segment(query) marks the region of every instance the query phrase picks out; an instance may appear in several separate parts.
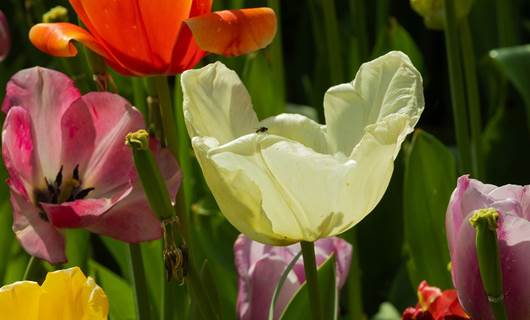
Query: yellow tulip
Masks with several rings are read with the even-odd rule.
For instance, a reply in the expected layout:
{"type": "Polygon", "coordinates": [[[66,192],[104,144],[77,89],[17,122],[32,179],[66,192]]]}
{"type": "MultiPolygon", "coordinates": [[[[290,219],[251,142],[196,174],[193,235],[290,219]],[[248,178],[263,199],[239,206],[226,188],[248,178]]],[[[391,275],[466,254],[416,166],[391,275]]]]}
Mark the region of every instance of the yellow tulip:
{"type": "Polygon", "coordinates": [[[312,241],[344,232],[362,220],[378,203],[386,190],[393,170],[393,163],[403,141],[416,125],[424,106],[422,78],[407,56],[400,52],[392,52],[361,66],[355,81],[330,88],[324,98],[326,125],[321,125],[299,114],[282,114],[259,121],[252,107],[251,98],[235,72],[218,62],[197,70],[186,71],[181,77],[184,96],[184,116],[194,150],[208,185],[225,217],[239,230],[254,240],[273,245],[285,245],[300,241],[312,241]]]}
{"type": "Polygon", "coordinates": [[[50,319],[59,320],[94,320],[107,319],[109,306],[107,298],[103,290],[96,284],[92,278],[87,278],[78,267],[48,273],[42,287],[31,281],[20,281],[0,288],[0,311],[2,318],[13,320],[46,320],[50,319]]]}

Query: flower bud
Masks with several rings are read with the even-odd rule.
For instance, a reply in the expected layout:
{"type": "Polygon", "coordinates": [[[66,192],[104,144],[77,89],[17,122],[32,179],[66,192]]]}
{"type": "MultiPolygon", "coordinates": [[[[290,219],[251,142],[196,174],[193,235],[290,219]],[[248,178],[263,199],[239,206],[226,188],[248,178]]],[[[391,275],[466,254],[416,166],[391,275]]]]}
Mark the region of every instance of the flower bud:
{"type": "MultiPolygon", "coordinates": [[[[445,5],[444,0],[410,0],[411,6],[417,13],[423,17],[426,27],[430,29],[439,30],[444,30],[444,17],[445,5]]],[[[457,18],[462,18],[468,15],[471,9],[472,5],[472,0],[457,0],[454,2],[457,18]]]]}

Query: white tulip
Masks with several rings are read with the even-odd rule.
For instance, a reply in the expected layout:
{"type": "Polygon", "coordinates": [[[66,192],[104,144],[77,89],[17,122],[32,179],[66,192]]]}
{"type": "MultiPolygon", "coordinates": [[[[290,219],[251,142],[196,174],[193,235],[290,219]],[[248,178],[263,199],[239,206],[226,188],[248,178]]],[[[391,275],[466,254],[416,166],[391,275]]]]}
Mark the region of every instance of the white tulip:
{"type": "Polygon", "coordinates": [[[285,245],[300,241],[312,241],[342,233],[356,224],[372,211],[384,194],[392,174],[394,161],[406,136],[412,132],[424,108],[422,78],[407,56],[400,52],[392,52],[362,65],[354,81],[329,88],[324,98],[325,125],[321,125],[306,117],[296,114],[282,114],[259,121],[253,109],[250,96],[235,72],[218,62],[197,70],[186,71],[181,77],[184,96],[184,116],[194,150],[207,182],[224,216],[238,229],[254,240],[273,245],[285,245]]]}

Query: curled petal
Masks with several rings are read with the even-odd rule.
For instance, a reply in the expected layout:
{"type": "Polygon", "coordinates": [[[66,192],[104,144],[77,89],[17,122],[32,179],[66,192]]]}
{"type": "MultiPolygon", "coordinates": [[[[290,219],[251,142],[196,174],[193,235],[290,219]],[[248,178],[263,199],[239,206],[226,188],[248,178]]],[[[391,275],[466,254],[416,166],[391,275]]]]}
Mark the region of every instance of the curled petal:
{"type": "Polygon", "coordinates": [[[200,48],[206,51],[227,56],[235,56],[244,54],[266,47],[272,40],[276,32],[276,17],[274,11],[269,8],[255,8],[251,9],[229,10],[215,12],[184,20],[191,30],[196,41],[200,48]]]}
{"type": "Polygon", "coordinates": [[[32,27],[29,33],[30,40],[37,48],[46,53],[54,56],[65,57],[71,57],[77,55],[77,50],[72,42],[74,40],[82,43],[93,51],[104,57],[108,56],[94,37],[84,29],[76,25],[69,23],[39,23],[32,27]]]}

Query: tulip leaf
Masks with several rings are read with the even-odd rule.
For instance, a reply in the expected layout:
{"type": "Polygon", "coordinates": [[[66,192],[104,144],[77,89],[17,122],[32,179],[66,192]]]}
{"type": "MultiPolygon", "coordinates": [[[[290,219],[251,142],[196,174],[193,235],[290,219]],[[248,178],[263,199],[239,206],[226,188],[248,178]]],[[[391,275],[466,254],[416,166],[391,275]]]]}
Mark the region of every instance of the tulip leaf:
{"type": "Polygon", "coordinates": [[[426,280],[430,283],[441,288],[448,288],[452,287],[449,273],[447,267],[450,260],[445,232],[445,214],[450,197],[456,182],[456,167],[455,160],[449,150],[433,136],[423,131],[419,130],[415,132],[409,152],[405,162],[404,191],[404,226],[406,247],[409,251],[410,256],[409,265],[409,273],[414,288],[422,280],[426,280]]]}
{"type": "Polygon", "coordinates": [[[490,51],[490,56],[497,64],[503,73],[518,91],[525,103],[527,110],[527,121],[530,126],[530,92],[528,89],[530,86],[530,45],[525,45],[521,46],[503,48],[490,51]]]}
{"type": "Polygon", "coordinates": [[[298,260],[303,252],[301,250],[297,255],[295,255],[291,261],[286,267],[281,276],[274,290],[269,309],[269,320],[273,320],[274,318],[274,311],[276,307],[276,303],[284,283],[295,264],[298,260]]]}
{"type": "MultiPolygon", "coordinates": [[[[336,287],[335,266],[335,258],[333,254],[322,264],[318,270],[318,282],[321,299],[321,303],[324,319],[337,319],[338,303],[338,291],[336,287]]],[[[283,320],[310,319],[312,307],[311,309],[306,282],[299,289],[295,295],[286,307],[281,317],[283,320]]]]}
{"type": "Polygon", "coordinates": [[[371,319],[372,320],[399,320],[401,319],[401,315],[397,309],[390,303],[389,302],[385,302],[380,305],[379,310],[371,319]]]}
{"type": "Polygon", "coordinates": [[[92,260],[89,260],[89,267],[91,271],[90,273],[94,275],[96,283],[103,288],[109,300],[109,307],[110,318],[116,320],[126,320],[135,319],[136,315],[134,307],[135,303],[133,299],[133,293],[131,288],[126,281],[103,266],[92,260]]]}

